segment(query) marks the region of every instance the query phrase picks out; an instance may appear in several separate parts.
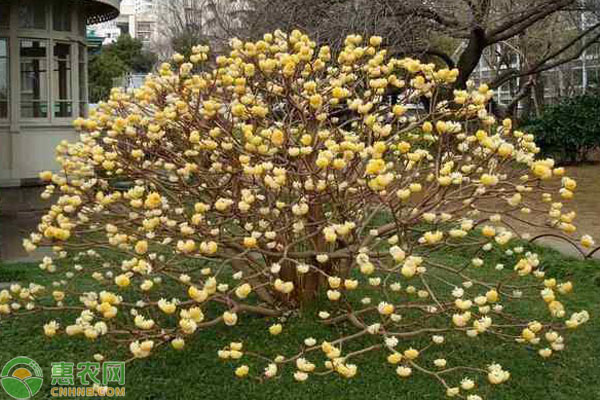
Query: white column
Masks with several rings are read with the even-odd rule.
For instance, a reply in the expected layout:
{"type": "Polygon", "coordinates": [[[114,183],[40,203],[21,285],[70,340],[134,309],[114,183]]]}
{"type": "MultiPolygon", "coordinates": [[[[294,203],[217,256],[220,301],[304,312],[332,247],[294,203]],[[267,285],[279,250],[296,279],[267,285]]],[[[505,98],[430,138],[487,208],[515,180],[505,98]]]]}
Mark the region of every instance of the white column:
{"type": "Polygon", "coordinates": [[[132,38],[135,38],[136,36],[137,27],[136,26],[136,16],[134,15],[130,15],[129,18],[129,33],[132,38]]]}
{"type": "MultiPolygon", "coordinates": [[[[585,49],[580,56],[581,61],[582,75],[582,91],[585,93],[587,90],[588,83],[587,68],[587,64],[586,60],[587,56],[586,51],[585,49]]],[[[586,29],[586,19],[585,12],[580,12],[581,18],[581,27],[582,31],[586,29]]]]}
{"type": "Polygon", "coordinates": [[[10,99],[9,103],[10,127],[10,133],[19,133],[20,129],[19,123],[20,117],[20,70],[19,51],[18,28],[19,30],[18,2],[12,1],[11,6],[9,48],[10,99]]]}

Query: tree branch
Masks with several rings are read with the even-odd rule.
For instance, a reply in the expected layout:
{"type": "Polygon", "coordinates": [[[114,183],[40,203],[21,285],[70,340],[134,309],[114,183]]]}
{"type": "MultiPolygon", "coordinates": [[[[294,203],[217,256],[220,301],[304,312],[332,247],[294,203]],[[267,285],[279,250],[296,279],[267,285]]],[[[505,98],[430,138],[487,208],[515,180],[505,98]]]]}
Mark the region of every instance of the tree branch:
{"type": "Polygon", "coordinates": [[[533,8],[527,9],[526,13],[514,19],[507,21],[503,24],[487,33],[487,38],[488,44],[493,44],[511,38],[524,31],[537,22],[542,20],[553,13],[565,8],[573,3],[576,0],[560,0],[552,3],[552,5],[545,3],[533,8]]]}
{"type": "Polygon", "coordinates": [[[554,52],[548,55],[527,70],[518,72],[514,70],[507,71],[499,76],[490,84],[490,88],[495,89],[512,79],[540,73],[564,64],[570,61],[577,59],[588,47],[597,42],[600,38],[600,31],[592,38],[585,43],[577,52],[570,56],[545,65],[549,61],[563,53],[579,42],[586,36],[600,27],[600,23],[599,23],[589,28],[572,40],[554,52]]]}

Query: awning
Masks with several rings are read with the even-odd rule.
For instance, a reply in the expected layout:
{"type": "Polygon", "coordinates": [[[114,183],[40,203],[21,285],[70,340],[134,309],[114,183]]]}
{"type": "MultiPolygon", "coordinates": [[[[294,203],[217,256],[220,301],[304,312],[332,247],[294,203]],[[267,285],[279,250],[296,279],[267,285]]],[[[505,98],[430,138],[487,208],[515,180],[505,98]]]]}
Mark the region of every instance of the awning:
{"type": "Polygon", "coordinates": [[[86,21],[88,25],[95,24],[107,21],[115,18],[119,15],[120,11],[120,0],[78,0],[84,2],[86,7],[86,13],[87,17],[86,21]]]}

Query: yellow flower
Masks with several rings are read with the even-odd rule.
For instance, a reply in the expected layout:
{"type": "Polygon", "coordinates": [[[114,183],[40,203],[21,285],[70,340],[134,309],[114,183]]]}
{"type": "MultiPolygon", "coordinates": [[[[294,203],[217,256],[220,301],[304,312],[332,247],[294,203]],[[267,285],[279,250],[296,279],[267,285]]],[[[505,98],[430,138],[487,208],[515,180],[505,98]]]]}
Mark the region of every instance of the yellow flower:
{"type": "Polygon", "coordinates": [[[499,180],[497,176],[488,174],[483,174],[480,179],[480,182],[485,185],[488,186],[493,186],[497,184],[499,180]]]}
{"type": "Polygon", "coordinates": [[[566,200],[572,199],[574,196],[573,192],[570,190],[565,188],[561,188],[559,191],[562,198],[566,200]]]}
{"type": "Polygon", "coordinates": [[[378,312],[382,315],[389,315],[393,313],[395,309],[394,305],[385,302],[381,302],[378,306],[378,312]]]}
{"type": "Polygon", "coordinates": [[[235,370],[235,375],[240,378],[243,378],[247,376],[249,372],[249,367],[246,365],[242,365],[235,370]]]}
{"type": "Polygon", "coordinates": [[[197,325],[195,321],[189,318],[184,318],[179,321],[179,325],[183,333],[189,335],[194,333],[197,329],[197,325]]]}
{"type": "Polygon", "coordinates": [[[595,244],[595,242],[593,238],[589,235],[583,235],[581,238],[581,245],[586,248],[589,248],[594,246],[595,244]]]}
{"type": "Polygon", "coordinates": [[[514,146],[512,144],[508,143],[502,143],[498,148],[498,154],[503,157],[507,157],[511,156],[514,150],[514,146]]]}
{"type": "Polygon", "coordinates": [[[130,285],[130,279],[128,275],[126,274],[122,274],[115,277],[115,282],[117,286],[122,287],[126,287],[130,285]]]}
{"type": "Polygon", "coordinates": [[[499,296],[497,291],[494,289],[490,289],[486,294],[486,298],[488,302],[496,302],[499,300],[499,296]]]}
{"type": "Polygon", "coordinates": [[[199,303],[203,302],[207,299],[209,295],[207,291],[203,289],[201,290],[194,286],[190,286],[188,290],[188,294],[190,298],[199,303]]]}
{"type": "Polygon", "coordinates": [[[308,374],[304,372],[300,371],[296,371],[294,374],[294,378],[296,381],[303,382],[307,380],[308,378],[308,374]]]}
{"type": "Polygon", "coordinates": [[[559,293],[563,294],[567,294],[571,292],[573,290],[573,286],[572,282],[568,281],[558,285],[558,289],[559,293]]]}
{"type": "Polygon", "coordinates": [[[332,289],[336,289],[340,287],[341,283],[341,278],[336,276],[330,276],[332,277],[328,277],[328,281],[329,285],[332,289]]]}
{"type": "Polygon", "coordinates": [[[348,93],[348,91],[343,88],[339,87],[335,87],[332,91],[332,96],[337,99],[341,99],[347,97],[348,93]]]}
{"type": "Polygon", "coordinates": [[[315,95],[310,96],[309,101],[311,107],[315,109],[317,109],[321,107],[323,103],[323,99],[322,99],[321,95],[317,94],[313,94],[315,95]]]}
{"type": "Polygon", "coordinates": [[[292,292],[294,288],[294,285],[292,281],[285,282],[280,279],[276,279],[275,283],[274,284],[274,288],[278,291],[283,293],[288,294],[292,292]]]}
{"type": "Polygon", "coordinates": [[[270,138],[272,143],[276,146],[282,146],[285,140],[285,136],[283,132],[279,129],[275,129],[272,133],[270,138]]]}
{"type": "Polygon", "coordinates": [[[412,374],[412,370],[410,367],[402,366],[398,366],[396,370],[397,375],[404,378],[408,377],[412,374]]]}
{"type": "MultiPolygon", "coordinates": [[[[65,296],[65,292],[61,291],[54,291],[53,290],[52,295],[54,299],[54,300],[58,302],[64,300],[65,296]]],[[[1,303],[1,298],[0,301],[1,303]]]]}
{"type": "Polygon", "coordinates": [[[424,122],[422,125],[422,131],[425,133],[431,133],[433,130],[433,126],[431,122],[424,122]]]}
{"type": "Polygon", "coordinates": [[[46,324],[43,326],[44,334],[49,337],[52,337],[56,335],[57,329],[58,331],[60,324],[55,321],[50,321],[50,322],[46,324]]]}
{"type": "Polygon", "coordinates": [[[174,302],[170,302],[165,299],[160,299],[157,304],[160,310],[166,314],[173,314],[176,310],[176,306],[174,302]]]}
{"type": "Polygon", "coordinates": [[[190,253],[196,250],[196,244],[193,239],[189,239],[184,241],[180,239],[177,243],[177,250],[178,250],[183,253],[190,253]]]}
{"type": "Polygon", "coordinates": [[[171,341],[171,346],[176,350],[182,350],[184,347],[185,343],[184,339],[180,338],[176,338],[171,341]]]}
{"type": "Polygon", "coordinates": [[[142,241],[138,241],[135,246],[135,252],[138,254],[145,254],[148,250],[148,242],[144,240],[140,240],[142,241]]]}
{"type": "Polygon", "coordinates": [[[566,188],[567,190],[574,191],[575,190],[577,186],[577,182],[573,179],[566,177],[564,178],[562,178],[562,183],[565,189],[566,188]]]}
{"type": "Polygon", "coordinates": [[[397,352],[395,352],[388,355],[387,359],[388,363],[392,364],[396,364],[402,361],[403,355],[397,352]]]}
{"type": "Polygon", "coordinates": [[[274,335],[278,335],[282,332],[282,328],[283,329],[281,324],[274,324],[269,327],[269,330],[270,334],[274,335]]]}
{"type": "Polygon", "coordinates": [[[348,290],[353,290],[357,288],[358,286],[358,280],[345,279],[344,282],[344,287],[348,290]]]}
{"type": "Polygon", "coordinates": [[[154,342],[151,340],[146,340],[142,342],[135,341],[130,344],[130,350],[134,357],[139,358],[144,358],[149,356],[154,345],[154,342]]]}
{"type": "Polygon", "coordinates": [[[552,350],[548,348],[543,348],[545,349],[540,349],[538,352],[541,357],[543,358],[547,358],[551,356],[552,354],[552,350]]]}
{"type": "Polygon", "coordinates": [[[229,326],[232,326],[236,325],[238,319],[237,314],[233,312],[225,311],[223,314],[223,319],[225,324],[229,326]]]}
{"type": "Polygon", "coordinates": [[[144,203],[144,206],[149,209],[154,209],[160,207],[162,204],[162,199],[159,193],[155,192],[151,192],[147,197],[144,203]]]}
{"type": "Polygon", "coordinates": [[[444,121],[437,121],[436,124],[436,131],[441,134],[445,133],[446,132],[448,128],[446,122],[444,121]]]}
{"type": "Polygon", "coordinates": [[[369,275],[373,273],[375,269],[375,267],[371,262],[367,262],[361,265],[360,266],[360,272],[365,275],[369,275]]]}
{"type": "Polygon", "coordinates": [[[47,182],[52,180],[53,174],[51,171],[42,171],[44,172],[40,172],[39,176],[42,181],[47,181],[47,182]]]}
{"type": "Polygon", "coordinates": [[[252,289],[251,285],[247,283],[245,283],[241,285],[236,289],[235,293],[238,298],[243,299],[245,298],[251,293],[252,289]]]}
{"type": "Polygon", "coordinates": [[[328,290],[327,292],[327,296],[329,300],[334,301],[340,300],[341,294],[339,291],[335,290],[328,290]]]}
{"type": "Polygon", "coordinates": [[[200,247],[200,251],[204,254],[208,255],[212,255],[216,253],[218,250],[218,245],[216,242],[212,241],[207,241],[209,242],[201,242],[200,247]]]}
{"type": "Polygon", "coordinates": [[[371,159],[367,164],[365,171],[366,174],[371,175],[379,174],[385,170],[385,164],[384,160],[380,159],[371,159]]]}
{"type": "Polygon", "coordinates": [[[439,242],[443,239],[443,232],[439,231],[434,231],[436,232],[426,232],[423,236],[424,241],[428,244],[435,244],[439,242]]]}
{"type": "Polygon", "coordinates": [[[375,47],[379,46],[382,42],[382,40],[383,40],[381,36],[372,36],[371,38],[370,36],[369,43],[370,45],[375,47]]]}
{"type": "Polygon", "coordinates": [[[405,357],[409,360],[413,360],[417,358],[419,355],[419,351],[415,349],[411,348],[410,348],[404,351],[404,357],[405,357]]]}
{"type": "Polygon", "coordinates": [[[484,226],[482,230],[482,234],[487,237],[492,237],[496,235],[496,231],[494,228],[494,227],[486,225],[487,226],[484,226]]]}
{"type": "Polygon", "coordinates": [[[528,328],[524,328],[526,329],[523,329],[521,335],[525,340],[530,341],[534,339],[536,337],[534,332],[528,328]]]}
{"type": "Polygon", "coordinates": [[[435,359],[434,361],[434,365],[439,368],[445,368],[447,364],[447,360],[445,359],[435,359]]]}
{"type": "Polygon", "coordinates": [[[253,237],[245,237],[243,241],[243,243],[244,247],[249,248],[253,248],[257,247],[257,239],[253,237]]]}
{"type": "Polygon", "coordinates": [[[538,161],[533,164],[532,169],[533,173],[537,176],[542,179],[548,179],[552,177],[552,169],[543,161],[538,161]]]}

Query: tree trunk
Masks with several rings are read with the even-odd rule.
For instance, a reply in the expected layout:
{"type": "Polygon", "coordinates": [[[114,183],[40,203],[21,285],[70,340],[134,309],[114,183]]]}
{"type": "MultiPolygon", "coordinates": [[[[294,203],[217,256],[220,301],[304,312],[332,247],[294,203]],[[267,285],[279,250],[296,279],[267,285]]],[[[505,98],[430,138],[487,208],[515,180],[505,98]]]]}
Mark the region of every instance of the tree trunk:
{"type": "Polygon", "coordinates": [[[459,75],[455,86],[459,89],[466,89],[466,84],[475,68],[477,67],[487,43],[485,31],[483,27],[474,27],[471,32],[469,42],[466,48],[461,55],[457,64],[457,67],[459,71],[459,75]]]}

